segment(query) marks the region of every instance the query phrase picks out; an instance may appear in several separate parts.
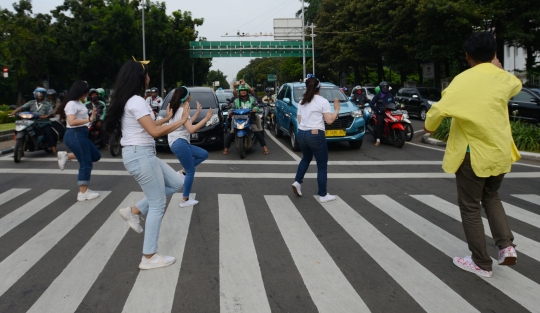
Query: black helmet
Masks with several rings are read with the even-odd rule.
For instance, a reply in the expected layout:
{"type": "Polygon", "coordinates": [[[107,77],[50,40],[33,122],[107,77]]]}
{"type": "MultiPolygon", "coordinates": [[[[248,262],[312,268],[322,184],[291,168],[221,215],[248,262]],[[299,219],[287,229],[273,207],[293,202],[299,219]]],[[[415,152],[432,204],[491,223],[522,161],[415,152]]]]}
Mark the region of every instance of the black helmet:
{"type": "Polygon", "coordinates": [[[385,81],[382,81],[379,86],[381,87],[385,86],[389,86],[389,83],[385,81]]]}
{"type": "Polygon", "coordinates": [[[158,93],[158,88],[157,87],[153,87],[150,89],[152,93],[155,93],[153,92],[158,93]]]}

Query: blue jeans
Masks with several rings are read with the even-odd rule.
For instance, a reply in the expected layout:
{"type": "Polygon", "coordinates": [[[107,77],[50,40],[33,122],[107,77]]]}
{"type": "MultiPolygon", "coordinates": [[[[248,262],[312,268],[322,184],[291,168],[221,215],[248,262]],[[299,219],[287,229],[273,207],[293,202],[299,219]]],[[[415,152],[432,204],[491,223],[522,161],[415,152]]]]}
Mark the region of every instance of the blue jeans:
{"type": "Polygon", "coordinates": [[[306,131],[298,130],[297,140],[303,155],[297,170],[295,181],[301,184],[305,175],[314,156],[317,164],[317,169],[318,195],[324,197],[327,193],[327,178],[328,150],[324,131],[318,129],[317,134],[312,134],[312,130],[306,131]]]}
{"type": "Polygon", "coordinates": [[[176,139],[170,147],[172,151],[177,157],[184,168],[186,172],[186,175],[184,183],[183,196],[188,198],[189,196],[194,179],[195,171],[195,167],[204,161],[208,158],[208,152],[203,149],[189,144],[186,140],[182,139],[176,139]]]}
{"type": "Polygon", "coordinates": [[[88,128],[84,126],[83,127],[67,128],[64,138],[65,145],[74,153],[79,163],[78,184],[79,186],[83,185],[85,186],[89,185],[93,163],[99,161],[101,157],[99,150],[95,146],[88,138],[88,128]]]}
{"type": "Polygon", "coordinates": [[[176,171],[156,156],[155,150],[155,146],[128,146],[123,148],[122,152],[123,162],[126,169],[137,181],[146,196],[135,205],[142,214],[147,216],[144,235],[143,254],[152,254],[157,252],[160,227],[166,204],[166,198],[179,191],[183,185],[182,179],[176,171]]]}

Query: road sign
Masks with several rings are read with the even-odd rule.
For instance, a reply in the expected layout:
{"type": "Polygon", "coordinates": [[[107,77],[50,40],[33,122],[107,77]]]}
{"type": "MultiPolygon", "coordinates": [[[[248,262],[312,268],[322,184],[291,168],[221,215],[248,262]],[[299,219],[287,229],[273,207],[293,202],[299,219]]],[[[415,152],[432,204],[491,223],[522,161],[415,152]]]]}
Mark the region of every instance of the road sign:
{"type": "MultiPolygon", "coordinates": [[[[192,41],[190,44],[190,57],[195,58],[235,57],[302,57],[302,41],[296,41],[223,41],[192,41]]],[[[306,56],[312,57],[311,42],[306,42],[306,56]]]]}
{"type": "Polygon", "coordinates": [[[268,74],[268,82],[274,82],[276,79],[276,74],[268,74]]]}
{"type": "Polygon", "coordinates": [[[432,79],[435,77],[434,70],[434,64],[432,63],[427,63],[423,65],[423,78],[426,79],[432,79]]]}
{"type": "Polygon", "coordinates": [[[279,18],[274,20],[274,40],[302,40],[303,36],[302,19],[298,18],[279,18]]]}

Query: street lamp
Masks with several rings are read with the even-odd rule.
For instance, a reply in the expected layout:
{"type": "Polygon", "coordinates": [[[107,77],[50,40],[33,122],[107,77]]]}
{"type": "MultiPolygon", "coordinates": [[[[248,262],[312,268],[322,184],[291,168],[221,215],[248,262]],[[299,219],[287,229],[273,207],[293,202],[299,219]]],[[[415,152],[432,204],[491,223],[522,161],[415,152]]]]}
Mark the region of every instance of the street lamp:
{"type": "Polygon", "coordinates": [[[145,45],[145,8],[145,4],[144,0],[141,0],[142,6],[142,33],[143,51],[143,60],[146,60],[145,45]]]}

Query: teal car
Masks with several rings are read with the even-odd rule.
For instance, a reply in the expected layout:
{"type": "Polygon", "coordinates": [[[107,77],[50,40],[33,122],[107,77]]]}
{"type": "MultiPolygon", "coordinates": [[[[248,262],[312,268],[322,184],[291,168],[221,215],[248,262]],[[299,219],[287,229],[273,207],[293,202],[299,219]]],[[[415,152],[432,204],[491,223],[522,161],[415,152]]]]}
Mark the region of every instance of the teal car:
{"type": "MultiPolygon", "coordinates": [[[[352,149],[359,149],[362,144],[366,129],[362,111],[354,104],[347,97],[336,85],[329,83],[321,83],[320,95],[329,101],[333,112],[333,105],[335,97],[339,100],[341,105],[338,119],[330,125],[325,125],[326,138],[327,142],[348,142],[352,149]]],[[[289,135],[292,149],[296,151],[300,150],[297,139],[298,127],[297,111],[299,103],[302,99],[306,89],[305,84],[300,82],[296,83],[287,83],[282,85],[277,95],[276,108],[276,113],[274,119],[274,133],[277,137],[281,137],[285,134],[289,135]]]]}

